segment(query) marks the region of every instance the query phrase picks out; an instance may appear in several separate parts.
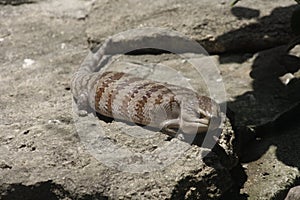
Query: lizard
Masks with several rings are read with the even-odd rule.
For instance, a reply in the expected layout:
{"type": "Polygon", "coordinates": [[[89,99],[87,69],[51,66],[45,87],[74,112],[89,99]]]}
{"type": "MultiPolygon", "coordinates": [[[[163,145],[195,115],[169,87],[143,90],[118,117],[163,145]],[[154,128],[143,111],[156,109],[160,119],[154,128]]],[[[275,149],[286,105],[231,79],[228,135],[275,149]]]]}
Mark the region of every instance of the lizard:
{"type": "Polygon", "coordinates": [[[190,89],[183,87],[166,83],[140,78],[128,73],[111,71],[100,71],[107,63],[111,55],[119,54],[123,54],[142,47],[152,48],[155,43],[155,49],[170,49],[178,52],[196,52],[196,48],[189,46],[189,39],[164,31],[151,30],[143,31],[138,30],[136,31],[114,36],[109,38],[104,41],[103,45],[90,52],[73,76],[71,82],[71,92],[79,110],[82,115],[86,114],[89,107],[101,115],[115,119],[119,119],[134,123],[158,128],[167,132],[174,133],[174,129],[179,129],[185,134],[196,134],[208,131],[209,127],[213,130],[219,128],[221,123],[220,107],[214,100],[206,96],[200,95],[190,89]],[[181,47],[180,51],[172,45],[175,41],[181,47]]]}

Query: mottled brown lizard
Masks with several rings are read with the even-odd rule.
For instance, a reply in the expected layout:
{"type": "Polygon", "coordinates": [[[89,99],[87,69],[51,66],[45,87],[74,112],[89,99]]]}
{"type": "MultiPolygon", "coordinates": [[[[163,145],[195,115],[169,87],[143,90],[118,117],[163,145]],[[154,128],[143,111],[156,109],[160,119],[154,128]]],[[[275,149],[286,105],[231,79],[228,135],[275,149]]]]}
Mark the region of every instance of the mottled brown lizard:
{"type": "Polygon", "coordinates": [[[140,78],[130,74],[119,72],[109,71],[103,72],[100,70],[106,63],[109,57],[116,54],[126,53],[132,50],[147,47],[162,49],[166,48],[175,42],[181,43],[182,49],[179,53],[193,51],[193,47],[184,47],[188,44],[188,39],[167,32],[154,30],[145,32],[141,31],[125,34],[126,40],[122,38],[124,35],[115,36],[107,39],[95,52],[90,52],[87,57],[81,65],[78,71],[73,75],[71,83],[71,91],[80,111],[85,111],[90,107],[100,114],[108,117],[127,121],[158,128],[171,132],[175,129],[179,129],[186,134],[193,134],[205,132],[209,129],[215,129],[219,127],[221,122],[220,111],[219,105],[213,100],[206,96],[198,95],[195,91],[179,86],[140,78]]]}

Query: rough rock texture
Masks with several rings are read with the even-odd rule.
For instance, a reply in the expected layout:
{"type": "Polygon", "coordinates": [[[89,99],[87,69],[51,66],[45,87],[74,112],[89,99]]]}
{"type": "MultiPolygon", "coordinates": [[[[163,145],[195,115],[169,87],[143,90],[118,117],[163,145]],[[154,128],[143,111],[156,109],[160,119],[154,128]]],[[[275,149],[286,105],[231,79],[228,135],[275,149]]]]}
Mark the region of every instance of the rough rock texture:
{"type": "MultiPolygon", "coordinates": [[[[65,130],[65,123],[56,121],[44,125],[32,127],[27,131],[20,133],[18,137],[13,139],[6,145],[1,146],[2,155],[1,160],[1,199],[90,199],[139,199],[143,198],[150,199],[203,199],[216,198],[229,188],[232,183],[227,169],[222,166],[217,155],[212,153],[203,160],[201,155],[206,151],[175,139],[165,142],[165,135],[157,133],[157,137],[137,139],[118,132],[118,126],[108,126],[112,128],[102,137],[97,134],[98,144],[106,144],[110,141],[138,153],[128,155],[121,160],[117,160],[116,156],[121,155],[114,152],[104,155],[109,157],[103,160],[83,146],[88,140],[80,135],[80,128],[78,129],[80,141],[77,134],[70,134],[76,130],[65,130]],[[143,171],[138,171],[138,166],[143,163],[142,155],[154,151],[153,155],[160,155],[161,167],[153,170],[143,168],[143,171]],[[169,165],[163,167],[164,157],[175,156],[169,165]],[[115,165],[110,165],[110,161],[119,162],[115,165]],[[176,154],[167,151],[168,149],[177,152],[176,154]],[[212,181],[218,184],[211,184],[212,181]]],[[[94,124],[93,117],[87,121],[94,124]]],[[[137,128],[131,128],[131,133],[135,130],[141,131],[137,128]]],[[[108,150],[112,150],[114,147],[107,145],[108,150]]],[[[88,135],[93,131],[85,128],[85,130],[89,130],[88,135]]],[[[106,149],[101,147],[102,153],[106,149]]],[[[145,166],[150,166],[150,162],[145,166]]]]}
{"type": "MultiPolygon", "coordinates": [[[[246,174],[248,177],[241,191],[243,193],[251,199],[283,199],[289,188],[298,182],[300,174],[299,169],[300,158],[297,152],[299,152],[299,131],[300,98],[298,91],[300,86],[299,83],[299,58],[285,55],[285,46],[279,46],[279,47],[253,54],[246,54],[231,56],[224,55],[216,58],[221,62],[220,68],[222,72],[228,94],[228,106],[235,114],[234,119],[238,134],[237,137],[239,141],[240,159],[243,164],[246,174]],[[231,80],[235,80],[235,84],[231,84],[231,80]]],[[[298,46],[290,52],[290,54],[299,56],[298,46]]]]}
{"type": "Polygon", "coordinates": [[[252,52],[288,42],[291,38],[291,31],[289,25],[289,19],[292,12],[296,7],[294,2],[288,1],[274,2],[276,1],[264,2],[260,0],[248,1],[241,1],[237,7],[230,9],[229,2],[221,0],[210,0],[200,1],[190,0],[183,2],[179,0],[172,1],[164,0],[155,3],[147,4],[147,10],[143,2],[135,0],[126,0],[124,1],[103,1],[95,2],[95,8],[89,15],[88,27],[86,32],[91,41],[99,42],[104,40],[106,36],[129,29],[137,27],[167,27],[174,29],[190,36],[201,43],[207,51],[216,53],[234,51],[252,52]],[[103,26],[109,26],[109,29],[103,28],[103,26]],[[118,12],[121,8],[122,12],[118,12]]]}
{"type": "Polygon", "coordinates": [[[300,199],[300,186],[296,186],[296,187],[291,188],[288,193],[287,198],[286,196],[285,200],[295,200],[300,199]]]}
{"type": "Polygon", "coordinates": [[[299,163],[300,157],[297,152],[300,150],[299,145],[297,145],[300,141],[297,135],[300,131],[299,126],[297,129],[288,131],[281,135],[273,131],[274,136],[266,138],[260,138],[246,146],[248,151],[245,150],[241,160],[248,176],[248,180],[245,182],[244,187],[241,191],[250,195],[248,199],[283,199],[288,189],[295,184],[299,177],[299,163]]]}
{"type": "MultiPolygon", "coordinates": [[[[297,57],[281,55],[282,49],[279,44],[287,43],[292,36],[289,27],[289,17],[295,7],[295,1],[279,1],[243,0],[233,9],[224,1],[171,1],[157,1],[147,4],[132,0],[123,1],[55,0],[31,1],[0,1],[0,110],[0,199],[82,199],[137,198],[144,197],[161,199],[166,198],[216,198],[228,191],[226,196],[253,199],[283,199],[290,187],[298,184],[299,176],[299,114],[299,63],[297,57]],[[190,146],[175,139],[171,140],[162,134],[140,139],[138,134],[131,136],[121,134],[117,127],[128,129],[127,133],[156,133],[149,130],[134,132],[134,128],[121,122],[106,123],[102,121],[97,121],[112,135],[102,141],[118,141],[125,147],[135,148],[141,152],[159,152],[163,144],[173,144],[176,148],[187,147],[183,154],[164,170],[145,173],[130,173],[122,171],[126,165],[111,164],[115,167],[109,167],[95,158],[84,144],[72,114],[72,99],[69,89],[69,81],[72,74],[87,54],[88,42],[101,42],[108,36],[124,30],[145,26],[161,26],[177,30],[196,39],[210,52],[229,52],[238,51],[238,54],[226,54],[211,56],[219,65],[227,91],[228,105],[235,114],[233,118],[239,144],[239,154],[244,167],[239,170],[231,167],[236,165],[235,152],[238,150],[230,137],[233,132],[228,121],[223,136],[219,144],[204,162],[199,155],[208,151],[197,146],[190,146]],[[270,47],[278,47],[262,52],[256,52],[270,47]],[[232,192],[231,186],[236,185],[238,191],[232,192]],[[241,181],[243,172],[249,177],[241,181]],[[20,4],[15,6],[1,4],[20,4]]],[[[199,83],[190,71],[184,71],[185,67],[177,68],[180,59],[163,55],[141,57],[144,63],[152,57],[159,63],[174,66],[190,79],[190,84],[195,87],[199,83]]],[[[142,163],[138,156],[125,161],[129,163],[142,163]]],[[[299,57],[299,50],[295,48],[290,52],[299,57]]],[[[205,92],[206,88],[197,87],[198,91],[205,92]]]]}

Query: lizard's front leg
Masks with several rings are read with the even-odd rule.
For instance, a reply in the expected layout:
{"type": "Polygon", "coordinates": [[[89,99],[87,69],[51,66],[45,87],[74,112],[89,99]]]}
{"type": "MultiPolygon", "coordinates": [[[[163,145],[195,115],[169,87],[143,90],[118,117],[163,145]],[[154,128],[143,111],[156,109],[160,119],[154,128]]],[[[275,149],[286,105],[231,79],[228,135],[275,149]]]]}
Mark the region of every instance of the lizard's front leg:
{"type": "Polygon", "coordinates": [[[180,126],[180,122],[179,118],[175,118],[177,119],[172,119],[164,120],[161,124],[160,122],[159,128],[164,131],[165,131],[170,134],[175,135],[176,135],[176,133],[174,129],[178,129],[180,126]]]}
{"type": "Polygon", "coordinates": [[[80,94],[78,98],[76,103],[77,107],[78,111],[77,109],[77,114],[80,116],[87,116],[89,107],[88,97],[88,93],[86,92],[84,92],[80,94]]]}

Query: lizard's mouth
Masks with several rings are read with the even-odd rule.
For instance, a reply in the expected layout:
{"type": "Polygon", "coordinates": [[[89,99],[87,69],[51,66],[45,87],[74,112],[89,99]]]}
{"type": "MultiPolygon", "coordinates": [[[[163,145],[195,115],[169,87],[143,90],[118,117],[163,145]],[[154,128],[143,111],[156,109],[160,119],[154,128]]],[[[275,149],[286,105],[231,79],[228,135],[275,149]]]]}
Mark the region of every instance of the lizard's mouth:
{"type": "Polygon", "coordinates": [[[208,131],[209,130],[214,130],[220,127],[221,122],[221,118],[218,116],[209,116],[205,113],[206,115],[202,114],[201,118],[194,117],[190,117],[186,115],[184,115],[185,117],[184,118],[180,117],[177,118],[164,121],[161,125],[162,129],[167,129],[165,130],[172,129],[181,129],[184,133],[189,134],[195,134],[204,133],[208,131]]]}

